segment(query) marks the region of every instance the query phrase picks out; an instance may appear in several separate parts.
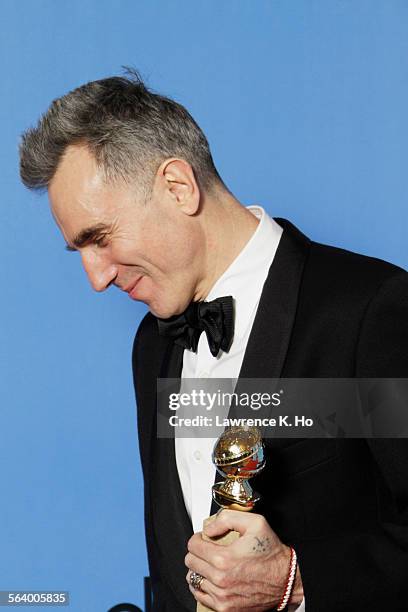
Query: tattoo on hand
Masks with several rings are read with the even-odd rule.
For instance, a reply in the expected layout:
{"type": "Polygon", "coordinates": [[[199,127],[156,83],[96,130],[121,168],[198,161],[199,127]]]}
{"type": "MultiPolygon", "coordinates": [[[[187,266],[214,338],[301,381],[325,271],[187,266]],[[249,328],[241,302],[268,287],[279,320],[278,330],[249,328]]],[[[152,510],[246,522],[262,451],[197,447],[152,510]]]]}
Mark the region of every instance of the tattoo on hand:
{"type": "Polygon", "coordinates": [[[255,538],[255,543],[252,549],[252,551],[262,553],[268,551],[270,548],[270,541],[268,537],[260,538],[259,539],[256,535],[255,538]]]}

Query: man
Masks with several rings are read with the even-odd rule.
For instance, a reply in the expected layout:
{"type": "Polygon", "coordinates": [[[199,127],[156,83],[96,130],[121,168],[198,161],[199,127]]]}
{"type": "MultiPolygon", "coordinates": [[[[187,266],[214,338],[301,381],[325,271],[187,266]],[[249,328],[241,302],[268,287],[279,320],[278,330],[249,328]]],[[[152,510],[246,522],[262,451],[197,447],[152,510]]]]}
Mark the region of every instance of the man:
{"type": "Polygon", "coordinates": [[[70,250],[78,250],[94,290],[102,291],[113,284],[150,307],[136,334],[133,355],[140,447],[145,484],[145,511],[148,553],[154,594],[153,610],[195,610],[196,600],[215,610],[270,610],[288,603],[290,608],[314,612],[397,610],[406,610],[404,587],[408,572],[408,448],[405,440],[315,439],[266,439],[267,467],[255,480],[262,499],[254,514],[223,510],[206,530],[210,538],[235,529],[241,538],[224,548],[201,537],[201,520],[210,513],[210,487],[214,478],[207,441],[156,438],[156,379],[160,378],[395,377],[406,377],[408,370],[408,273],[390,264],[312,242],[287,221],[271,219],[260,206],[245,208],[226,188],[215,168],[205,136],[185,109],[173,101],[148,91],[135,72],[125,77],[92,82],[54,101],[35,129],[27,131],[21,143],[21,177],[30,189],[48,188],[52,211],[70,250]],[[296,551],[298,560],[294,581],[287,576],[296,551]],[[292,586],[283,602],[288,581],[292,586]]]}

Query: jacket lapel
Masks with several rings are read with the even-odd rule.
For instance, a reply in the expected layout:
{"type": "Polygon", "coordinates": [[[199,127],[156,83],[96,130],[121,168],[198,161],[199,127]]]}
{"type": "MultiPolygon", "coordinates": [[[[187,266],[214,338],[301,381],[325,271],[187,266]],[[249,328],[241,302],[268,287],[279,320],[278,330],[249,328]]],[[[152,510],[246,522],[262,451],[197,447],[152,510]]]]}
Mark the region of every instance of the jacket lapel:
{"type": "MultiPolygon", "coordinates": [[[[282,375],[296,313],[299,292],[304,266],[310,246],[310,240],[300,232],[295,226],[285,219],[278,218],[274,219],[284,230],[276,253],[263,288],[258,308],[248,342],[235,391],[238,395],[244,391],[242,379],[278,379],[282,375]]],[[[286,446],[291,441],[284,439],[274,439],[273,445],[286,446]]],[[[229,418],[240,416],[236,410],[236,406],[231,405],[229,418]]],[[[215,513],[219,508],[213,500],[211,507],[211,514],[215,513]]],[[[216,471],[215,482],[219,482],[223,477],[216,471]]]]}
{"type": "Polygon", "coordinates": [[[275,257],[264,285],[254,322],[248,342],[240,373],[238,378],[279,378],[282,373],[296,313],[299,290],[304,266],[311,242],[287,220],[278,218],[274,220],[284,229],[275,257]]]}

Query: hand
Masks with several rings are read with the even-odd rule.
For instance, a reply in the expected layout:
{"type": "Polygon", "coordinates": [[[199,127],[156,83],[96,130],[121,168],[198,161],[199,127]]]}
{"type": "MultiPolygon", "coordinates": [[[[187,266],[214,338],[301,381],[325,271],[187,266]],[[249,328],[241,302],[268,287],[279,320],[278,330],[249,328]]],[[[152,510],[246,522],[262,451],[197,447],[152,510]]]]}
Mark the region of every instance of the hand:
{"type": "MultiPolygon", "coordinates": [[[[189,569],[186,579],[196,600],[217,612],[262,612],[278,605],[285,589],[290,559],[290,548],[282,543],[263,516],[234,510],[224,510],[216,516],[215,520],[206,525],[204,533],[209,537],[220,536],[231,530],[239,531],[241,537],[231,544],[224,546],[204,540],[201,532],[194,534],[188,542],[188,553],[185,558],[186,565],[189,569]],[[194,590],[188,582],[192,570],[204,576],[200,590],[194,590]]],[[[295,584],[290,603],[301,603],[303,596],[303,591],[299,568],[297,568],[295,584]]]]}

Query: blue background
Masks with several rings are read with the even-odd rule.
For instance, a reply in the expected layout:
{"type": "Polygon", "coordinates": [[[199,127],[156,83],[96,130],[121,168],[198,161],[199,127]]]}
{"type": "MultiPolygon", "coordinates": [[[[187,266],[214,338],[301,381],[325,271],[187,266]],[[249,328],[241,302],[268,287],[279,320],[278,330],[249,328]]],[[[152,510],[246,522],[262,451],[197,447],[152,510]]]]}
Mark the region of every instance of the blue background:
{"type": "Polygon", "coordinates": [[[91,292],[77,256],[65,253],[63,240],[51,219],[46,196],[31,194],[19,183],[17,145],[20,132],[35,122],[53,98],[84,82],[119,73],[122,64],[138,67],[151,87],[185,104],[207,134],[218,169],[233,193],[246,205],[260,203],[273,215],[288,217],[311,238],[380,257],[408,268],[407,232],[408,54],[408,3],[404,0],[238,0],[174,1],[44,0],[3,0],[0,4],[1,118],[1,298],[0,306],[1,422],[0,589],[70,590],[72,612],[102,612],[124,600],[143,606],[143,576],[147,574],[142,505],[142,491],[130,359],[133,336],[146,308],[113,289],[102,295],[91,292]]]}

